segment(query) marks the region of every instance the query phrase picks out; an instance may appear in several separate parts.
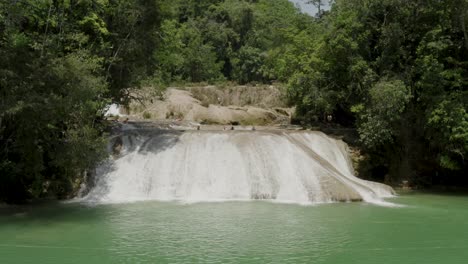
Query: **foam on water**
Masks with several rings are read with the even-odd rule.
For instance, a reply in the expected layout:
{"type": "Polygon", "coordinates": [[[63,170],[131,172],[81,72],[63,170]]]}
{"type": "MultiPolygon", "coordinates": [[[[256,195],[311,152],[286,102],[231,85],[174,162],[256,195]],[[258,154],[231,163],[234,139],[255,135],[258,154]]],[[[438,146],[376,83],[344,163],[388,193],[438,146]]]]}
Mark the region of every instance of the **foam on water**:
{"type": "Polygon", "coordinates": [[[333,139],[320,132],[275,132],[201,131],[181,132],[150,129],[125,129],[110,142],[110,149],[118,149],[119,154],[97,169],[96,185],[83,200],[96,203],[117,203],[150,200],[193,202],[240,200],[271,200],[278,202],[305,204],[326,203],[338,201],[364,201],[377,204],[388,205],[381,198],[393,196],[393,190],[388,186],[359,179],[353,175],[353,170],[348,156],[347,147],[343,142],[333,139]]]}

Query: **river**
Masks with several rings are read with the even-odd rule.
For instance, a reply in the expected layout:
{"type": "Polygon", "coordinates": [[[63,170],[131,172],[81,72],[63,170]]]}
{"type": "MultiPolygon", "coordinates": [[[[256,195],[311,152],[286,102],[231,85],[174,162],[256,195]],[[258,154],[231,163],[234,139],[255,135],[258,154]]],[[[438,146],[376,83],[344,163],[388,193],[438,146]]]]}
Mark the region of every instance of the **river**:
{"type": "Polygon", "coordinates": [[[24,207],[0,209],[0,263],[14,264],[21,263],[223,263],[376,263],[437,264],[466,263],[468,256],[468,197],[427,194],[404,194],[390,200],[405,207],[388,207],[362,203],[337,203],[308,206],[276,203],[264,201],[205,203],[186,204],[175,202],[160,202],[152,201],[122,204],[92,205],[80,203],[55,203],[24,207]]]}

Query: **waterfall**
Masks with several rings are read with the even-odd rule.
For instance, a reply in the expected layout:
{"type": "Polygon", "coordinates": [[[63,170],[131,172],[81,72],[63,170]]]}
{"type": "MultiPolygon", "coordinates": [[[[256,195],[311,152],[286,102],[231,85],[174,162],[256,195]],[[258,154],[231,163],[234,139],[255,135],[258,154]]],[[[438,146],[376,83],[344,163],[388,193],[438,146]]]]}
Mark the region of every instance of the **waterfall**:
{"type": "Polygon", "coordinates": [[[260,199],[303,204],[325,203],[339,201],[363,201],[384,204],[381,198],[393,196],[393,190],[385,185],[362,180],[354,176],[346,145],[341,141],[331,138],[320,132],[300,131],[291,132],[285,131],[191,131],[181,132],[170,130],[134,128],[122,130],[111,140],[110,149],[113,154],[109,161],[98,168],[95,185],[83,199],[90,202],[105,203],[114,203],[152,200],[193,202],[260,199]]]}

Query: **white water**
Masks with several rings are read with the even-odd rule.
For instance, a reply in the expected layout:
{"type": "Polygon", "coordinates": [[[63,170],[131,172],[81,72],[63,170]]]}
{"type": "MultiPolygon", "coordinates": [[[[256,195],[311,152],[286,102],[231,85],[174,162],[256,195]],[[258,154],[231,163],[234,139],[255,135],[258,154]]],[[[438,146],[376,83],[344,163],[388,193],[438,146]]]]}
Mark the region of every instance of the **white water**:
{"type": "Polygon", "coordinates": [[[96,185],[84,199],[91,202],[106,203],[115,203],[148,200],[175,200],[188,202],[263,199],[303,204],[324,203],[338,201],[362,200],[372,203],[385,204],[380,198],[392,196],[393,192],[391,188],[384,185],[361,180],[355,177],[348,156],[346,145],[319,132],[282,132],[194,131],[185,133],[170,131],[133,129],[125,130],[110,143],[122,147],[117,158],[112,158],[109,163],[98,168],[96,185]]]}
{"type": "Polygon", "coordinates": [[[105,114],[105,116],[124,116],[124,115],[120,113],[120,106],[116,104],[113,104],[109,105],[107,110],[105,114]]]}

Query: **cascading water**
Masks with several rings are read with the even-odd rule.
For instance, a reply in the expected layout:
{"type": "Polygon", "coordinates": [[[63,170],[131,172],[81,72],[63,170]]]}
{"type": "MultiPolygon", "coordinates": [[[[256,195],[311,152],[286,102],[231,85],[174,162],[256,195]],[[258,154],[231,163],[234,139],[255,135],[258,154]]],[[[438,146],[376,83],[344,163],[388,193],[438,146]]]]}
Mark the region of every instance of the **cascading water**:
{"type": "Polygon", "coordinates": [[[193,131],[181,132],[170,130],[136,128],[123,130],[110,141],[115,156],[107,163],[97,169],[96,183],[84,200],[101,203],[112,203],[151,200],[176,200],[188,202],[263,199],[304,204],[333,202],[334,201],[364,201],[374,203],[385,203],[380,198],[393,196],[393,190],[385,185],[361,180],[355,177],[347,152],[347,146],[342,142],[331,138],[320,132],[252,131],[193,131]]]}

